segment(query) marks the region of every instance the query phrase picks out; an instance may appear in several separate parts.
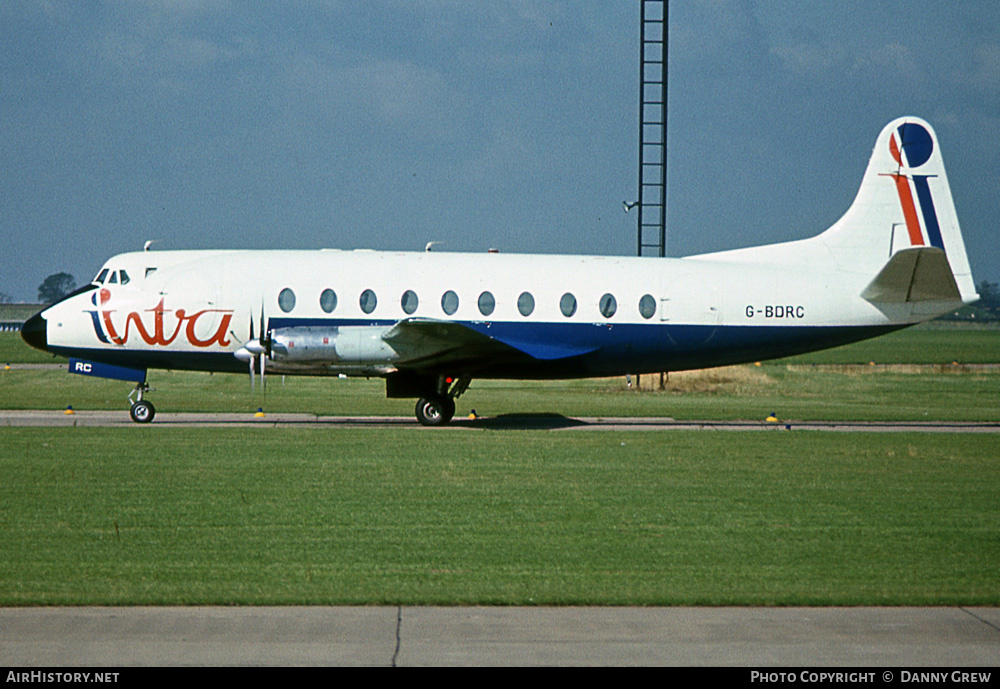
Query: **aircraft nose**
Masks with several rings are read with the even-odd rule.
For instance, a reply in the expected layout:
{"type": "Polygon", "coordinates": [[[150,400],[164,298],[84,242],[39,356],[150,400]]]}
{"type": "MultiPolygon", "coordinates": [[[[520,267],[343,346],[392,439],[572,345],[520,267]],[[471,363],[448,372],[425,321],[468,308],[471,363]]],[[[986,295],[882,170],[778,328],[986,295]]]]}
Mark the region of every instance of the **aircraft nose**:
{"type": "Polygon", "coordinates": [[[22,327],[21,332],[22,339],[28,344],[33,347],[41,350],[46,351],[47,347],[47,321],[38,313],[27,320],[22,327]]]}

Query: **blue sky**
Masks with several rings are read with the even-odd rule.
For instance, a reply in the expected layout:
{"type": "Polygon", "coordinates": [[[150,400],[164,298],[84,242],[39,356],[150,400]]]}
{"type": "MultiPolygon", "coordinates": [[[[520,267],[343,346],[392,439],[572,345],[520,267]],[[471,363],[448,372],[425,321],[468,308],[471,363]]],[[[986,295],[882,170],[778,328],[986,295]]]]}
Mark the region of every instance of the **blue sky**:
{"type": "MultiPolygon", "coordinates": [[[[636,198],[639,1],[484,0],[241,2],[225,0],[38,1],[0,4],[0,293],[30,302],[46,275],[64,270],[86,283],[106,258],[155,238],[158,248],[361,248],[419,250],[432,239],[450,250],[634,255],[635,215],[622,213],[621,201],[636,198]]],[[[812,236],[833,223],[851,204],[879,129],[895,116],[918,115],[932,122],[939,136],[975,279],[1000,282],[1000,255],[995,238],[1000,192],[1000,2],[674,0],[670,9],[669,255],[677,256],[812,236]]]]}

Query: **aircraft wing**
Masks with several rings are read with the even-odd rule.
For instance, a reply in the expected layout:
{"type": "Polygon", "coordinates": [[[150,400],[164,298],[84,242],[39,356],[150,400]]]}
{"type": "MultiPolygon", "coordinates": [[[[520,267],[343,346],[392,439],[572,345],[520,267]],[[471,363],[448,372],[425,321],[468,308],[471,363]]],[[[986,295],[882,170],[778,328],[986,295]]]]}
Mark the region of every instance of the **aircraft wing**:
{"type": "Polygon", "coordinates": [[[462,323],[421,318],[413,318],[399,322],[383,335],[382,339],[400,355],[400,364],[410,368],[427,368],[448,364],[473,363],[484,358],[515,361],[527,358],[539,360],[552,360],[566,358],[594,351],[594,347],[574,345],[552,341],[516,339],[508,337],[499,328],[496,334],[488,334],[462,323]]]}

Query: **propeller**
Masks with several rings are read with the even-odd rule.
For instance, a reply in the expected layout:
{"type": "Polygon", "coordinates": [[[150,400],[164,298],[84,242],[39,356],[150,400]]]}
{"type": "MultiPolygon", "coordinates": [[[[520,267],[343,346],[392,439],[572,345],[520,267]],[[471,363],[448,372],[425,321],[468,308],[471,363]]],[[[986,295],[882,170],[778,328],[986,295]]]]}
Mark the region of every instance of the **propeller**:
{"type": "Polygon", "coordinates": [[[251,391],[255,393],[255,374],[259,357],[262,387],[266,395],[266,360],[269,354],[270,346],[270,338],[266,335],[267,331],[264,314],[262,306],[259,329],[259,337],[255,337],[253,318],[250,319],[250,331],[248,340],[234,354],[237,358],[248,362],[251,382],[251,391]]]}

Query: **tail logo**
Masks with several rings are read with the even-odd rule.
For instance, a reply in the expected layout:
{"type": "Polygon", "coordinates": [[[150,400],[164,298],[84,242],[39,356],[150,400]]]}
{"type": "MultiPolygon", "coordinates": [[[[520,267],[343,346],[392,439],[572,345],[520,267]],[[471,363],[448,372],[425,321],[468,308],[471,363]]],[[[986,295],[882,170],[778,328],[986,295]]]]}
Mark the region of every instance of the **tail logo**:
{"type": "Polygon", "coordinates": [[[904,123],[898,127],[889,140],[890,153],[900,169],[895,173],[890,174],[895,183],[900,201],[911,246],[933,246],[944,250],[938,219],[928,181],[931,175],[920,175],[904,172],[904,167],[911,171],[922,166],[928,162],[934,150],[933,138],[924,126],[914,123],[904,123]]]}

